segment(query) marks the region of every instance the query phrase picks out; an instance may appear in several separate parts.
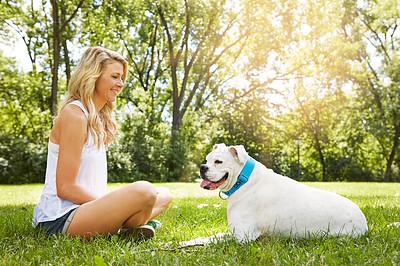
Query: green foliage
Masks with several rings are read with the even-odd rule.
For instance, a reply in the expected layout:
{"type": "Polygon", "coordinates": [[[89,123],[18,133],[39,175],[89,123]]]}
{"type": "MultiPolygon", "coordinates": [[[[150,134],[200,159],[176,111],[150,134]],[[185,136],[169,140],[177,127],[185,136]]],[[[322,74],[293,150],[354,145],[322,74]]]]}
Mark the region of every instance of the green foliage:
{"type": "MultiPolygon", "coordinates": [[[[198,166],[215,143],[224,142],[228,145],[244,145],[249,154],[277,172],[297,179],[298,170],[296,138],[300,138],[304,141],[300,149],[300,167],[302,180],[396,181],[400,176],[399,163],[400,117],[398,113],[400,85],[397,31],[399,4],[394,0],[366,1],[359,5],[353,1],[322,0],[301,2],[292,0],[252,1],[195,0],[191,1],[74,1],[58,1],[61,49],[58,91],[58,99],[65,92],[70,70],[83,50],[92,45],[100,45],[121,52],[130,64],[129,75],[118,101],[117,113],[120,127],[115,143],[108,150],[109,181],[114,182],[128,182],[144,179],[152,181],[190,181],[198,178],[198,166]],[[277,95],[282,99],[277,105],[272,98],[277,95]]],[[[23,38],[32,68],[27,74],[20,71],[14,59],[0,56],[0,114],[2,125],[0,129],[1,183],[37,182],[43,180],[47,135],[51,127],[50,107],[52,102],[50,70],[54,68],[52,6],[49,0],[32,5],[22,1],[0,1],[0,33],[8,46],[17,38],[23,38]]]]}
{"type": "MultiPolygon", "coordinates": [[[[400,263],[400,228],[387,226],[400,220],[400,207],[399,184],[387,183],[306,183],[310,186],[335,192],[349,198],[357,204],[366,215],[369,231],[365,236],[355,239],[345,237],[325,238],[309,240],[266,239],[249,243],[238,243],[228,238],[203,247],[196,247],[173,250],[179,246],[177,242],[229,231],[226,216],[227,201],[220,201],[217,192],[201,190],[198,183],[170,183],[155,185],[168,187],[172,191],[173,201],[171,205],[159,218],[163,225],[162,229],[156,232],[155,238],[146,242],[135,242],[131,239],[116,236],[108,237],[95,237],[88,241],[60,236],[47,237],[31,227],[33,207],[39,200],[43,185],[0,186],[0,264],[76,264],[161,265],[274,265],[278,264],[291,265],[396,265],[400,263]],[[169,247],[174,251],[162,251],[169,247]]],[[[125,184],[111,184],[108,190],[113,190],[125,184]]]]}
{"type": "Polygon", "coordinates": [[[118,137],[113,143],[107,150],[107,162],[108,178],[108,182],[114,183],[117,182],[131,182],[136,181],[134,175],[132,175],[132,167],[130,153],[122,152],[122,147],[121,142],[118,137]]]}
{"type": "Polygon", "coordinates": [[[201,144],[210,133],[213,128],[207,129],[202,128],[202,124],[197,122],[203,119],[193,112],[189,112],[187,118],[183,121],[181,133],[178,140],[175,144],[175,149],[171,149],[169,127],[167,123],[159,124],[155,127],[151,125],[151,121],[140,112],[131,112],[125,117],[125,121],[121,130],[124,134],[120,133],[115,142],[110,148],[108,152],[108,159],[109,181],[114,182],[130,182],[139,180],[160,181],[174,181],[177,175],[181,181],[192,181],[198,177],[198,166],[204,159],[204,155],[207,150],[208,146],[201,144]],[[179,167],[178,169],[171,167],[170,162],[179,167]],[[199,140],[204,140],[199,143],[192,139],[199,140]]]}
{"type": "Polygon", "coordinates": [[[166,181],[168,175],[165,164],[167,155],[169,150],[168,148],[169,142],[165,130],[160,124],[159,127],[150,130],[148,126],[149,121],[143,115],[137,112],[137,116],[130,115],[130,117],[127,117],[126,122],[122,131],[126,132],[121,139],[121,148],[122,152],[130,155],[131,178],[138,180],[150,180],[148,181],[162,180],[166,181]]]}
{"type": "Polygon", "coordinates": [[[8,184],[12,183],[17,184],[35,182],[43,182],[46,165],[47,140],[46,136],[50,119],[49,113],[46,109],[46,98],[40,93],[43,90],[42,75],[33,73],[25,74],[18,71],[12,61],[12,60],[4,58],[0,53],[0,96],[1,100],[0,105],[0,116],[2,119],[2,125],[0,128],[0,183],[4,184],[8,184]]]}
{"type": "Polygon", "coordinates": [[[27,140],[22,138],[15,138],[5,135],[0,135],[0,143],[3,143],[0,147],[0,157],[2,158],[0,161],[0,184],[15,184],[38,183],[44,182],[45,171],[46,167],[46,158],[47,150],[43,150],[40,146],[31,143],[27,140]]]}
{"type": "Polygon", "coordinates": [[[364,40],[359,50],[359,60],[362,64],[358,65],[358,74],[356,77],[356,86],[357,100],[362,108],[360,110],[362,119],[365,120],[365,129],[367,133],[374,137],[378,145],[376,146],[383,158],[383,162],[385,169],[383,179],[387,181],[391,181],[398,178],[400,173],[398,167],[395,163],[398,159],[399,155],[400,125],[400,121],[398,113],[398,96],[400,92],[397,75],[398,69],[398,38],[393,36],[398,36],[398,16],[400,8],[398,1],[387,0],[378,2],[372,1],[368,1],[362,6],[357,9],[354,7],[347,7],[354,12],[347,12],[355,17],[355,13],[357,17],[348,24],[357,30],[356,34],[348,36],[354,42],[358,42],[361,35],[364,40]]]}
{"type": "Polygon", "coordinates": [[[225,94],[220,98],[225,99],[226,103],[222,103],[220,109],[213,114],[214,119],[218,121],[219,126],[224,133],[213,135],[212,145],[216,143],[224,143],[228,146],[235,145],[243,145],[248,153],[268,167],[273,168],[273,159],[272,152],[273,150],[272,143],[275,133],[273,124],[271,122],[271,115],[267,110],[271,107],[264,91],[260,89],[252,92],[242,97],[234,97],[242,93],[239,89],[233,89],[229,92],[234,95],[225,94]]]}

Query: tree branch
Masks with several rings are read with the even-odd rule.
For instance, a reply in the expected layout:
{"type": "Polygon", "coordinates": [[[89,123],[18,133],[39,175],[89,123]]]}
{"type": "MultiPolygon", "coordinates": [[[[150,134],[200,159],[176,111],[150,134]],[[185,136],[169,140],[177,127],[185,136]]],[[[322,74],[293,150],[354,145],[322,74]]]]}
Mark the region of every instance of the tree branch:
{"type": "Polygon", "coordinates": [[[64,31],[66,27],[72,20],[76,15],[78,11],[82,6],[84,2],[84,0],[81,0],[78,4],[78,5],[74,11],[70,16],[63,24],[60,28],[60,33],[64,32],[64,31]]]}

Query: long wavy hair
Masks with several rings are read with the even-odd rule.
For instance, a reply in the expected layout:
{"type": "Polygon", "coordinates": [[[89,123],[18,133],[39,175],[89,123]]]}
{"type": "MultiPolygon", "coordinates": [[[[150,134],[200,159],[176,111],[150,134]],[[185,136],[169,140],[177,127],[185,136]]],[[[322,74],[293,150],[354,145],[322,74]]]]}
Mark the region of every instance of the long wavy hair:
{"type": "Polygon", "coordinates": [[[75,100],[80,100],[87,110],[89,115],[88,120],[90,131],[94,139],[94,145],[100,148],[103,143],[107,148],[113,140],[117,127],[115,118],[112,111],[116,105],[112,102],[107,102],[99,112],[96,111],[93,99],[96,81],[101,75],[108,64],[116,62],[120,62],[123,66],[123,72],[122,79],[124,83],[127,77],[128,65],[127,61],[118,53],[101,47],[89,47],[84,53],[70,78],[67,94],[60,110],[60,113],[65,107],[67,105],[75,100]]]}

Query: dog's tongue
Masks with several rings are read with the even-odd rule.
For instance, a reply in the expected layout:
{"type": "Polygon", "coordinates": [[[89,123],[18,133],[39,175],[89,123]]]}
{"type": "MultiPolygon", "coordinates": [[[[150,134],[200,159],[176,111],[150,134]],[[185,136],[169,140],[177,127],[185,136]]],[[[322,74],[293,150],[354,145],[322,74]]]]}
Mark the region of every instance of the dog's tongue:
{"type": "Polygon", "coordinates": [[[212,186],[212,182],[208,180],[204,179],[203,180],[200,185],[201,188],[208,189],[212,189],[211,186],[212,186]]]}
{"type": "Polygon", "coordinates": [[[203,180],[201,184],[200,183],[200,187],[205,188],[203,189],[213,190],[217,189],[220,186],[225,182],[225,179],[224,178],[222,179],[218,182],[211,182],[210,180],[204,179],[203,180]]]}

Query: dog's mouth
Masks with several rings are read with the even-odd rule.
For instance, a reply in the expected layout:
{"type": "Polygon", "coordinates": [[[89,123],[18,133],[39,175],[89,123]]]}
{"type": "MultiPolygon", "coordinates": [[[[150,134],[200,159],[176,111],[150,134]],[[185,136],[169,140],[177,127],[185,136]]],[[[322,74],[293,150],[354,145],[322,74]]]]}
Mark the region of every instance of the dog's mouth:
{"type": "Polygon", "coordinates": [[[208,190],[214,190],[218,188],[220,186],[227,180],[228,176],[228,171],[223,177],[222,179],[216,182],[211,181],[205,178],[200,185],[200,187],[201,187],[208,190]]]}

